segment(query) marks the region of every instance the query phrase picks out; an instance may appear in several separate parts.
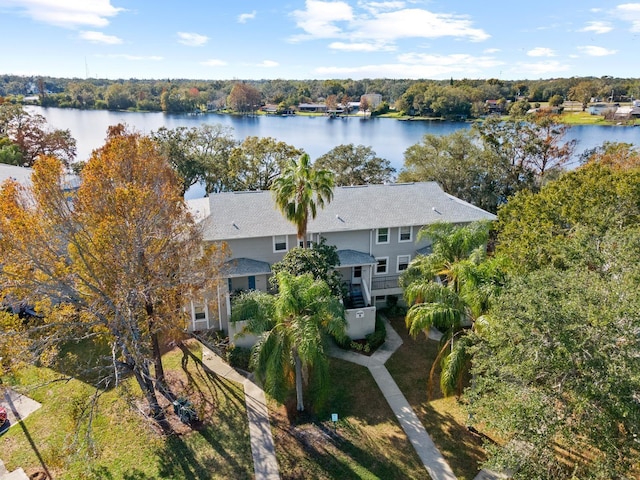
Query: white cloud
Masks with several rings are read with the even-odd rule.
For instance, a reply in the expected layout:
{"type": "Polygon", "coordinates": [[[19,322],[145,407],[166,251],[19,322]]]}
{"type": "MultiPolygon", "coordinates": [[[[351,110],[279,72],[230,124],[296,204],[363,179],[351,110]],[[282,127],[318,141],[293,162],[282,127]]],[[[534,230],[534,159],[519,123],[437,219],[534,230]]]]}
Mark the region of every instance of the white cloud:
{"type": "Polygon", "coordinates": [[[558,61],[545,61],[547,62],[527,63],[518,63],[515,68],[516,74],[525,78],[562,72],[569,70],[570,66],[565,63],[562,63],[558,61]]]}
{"type": "Polygon", "coordinates": [[[264,60],[264,61],[256,65],[257,67],[270,68],[276,67],[279,66],[279,63],[271,60],[264,60]]]}
{"type": "Polygon", "coordinates": [[[478,57],[465,54],[443,55],[436,55],[413,53],[398,55],[398,63],[377,64],[343,67],[326,66],[315,69],[317,74],[329,77],[334,76],[368,78],[366,77],[413,78],[444,78],[457,74],[474,74],[478,75],[485,73],[485,69],[493,68],[505,64],[492,57],[484,56],[478,57]]]}
{"type": "Polygon", "coordinates": [[[404,9],[391,12],[382,13],[372,18],[363,20],[355,23],[356,31],[351,35],[355,38],[360,38],[392,41],[403,38],[435,38],[448,36],[457,37],[465,37],[473,41],[482,41],[491,37],[481,29],[472,28],[472,23],[466,16],[433,13],[422,9],[404,9]]]}
{"type": "Polygon", "coordinates": [[[590,46],[577,46],[578,50],[589,56],[606,56],[615,54],[618,50],[613,50],[602,47],[589,45],[590,46]]]}
{"type": "Polygon", "coordinates": [[[112,58],[119,58],[132,61],[160,61],[164,59],[162,56],[142,56],[127,54],[110,54],[105,57],[112,58]]]}
{"type": "Polygon", "coordinates": [[[298,28],[302,29],[305,33],[291,37],[292,41],[319,39],[338,39],[344,42],[338,42],[339,48],[347,43],[359,44],[392,45],[398,40],[408,38],[430,38],[449,37],[464,38],[474,41],[482,41],[491,37],[482,29],[474,28],[471,20],[468,16],[436,13],[420,8],[405,8],[405,2],[398,1],[378,2],[362,2],[358,4],[359,11],[355,12],[352,6],[343,1],[306,0],[305,10],[297,10],[292,13],[298,28]]]}
{"type": "Polygon", "coordinates": [[[228,64],[227,62],[219,59],[211,59],[204,61],[200,62],[201,65],[214,67],[225,66],[228,64]]]}
{"type": "Polygon", "coordinates": [[[81,26],[104,27],[109,24],[109,19],[125,9],[112,6],[110,0],[67,0],[63,1],[55,0],[0,0],[0,7],[16,8],[34,20],[45,23],[70,28],[75,28],[81,26]]]}
{"type": "Polygon", "coordinates": [[[99,43],[112,45],[119,44],[123,43],[122,39],[116,36],[107,35],[102,32],[94,31],[82,31],[79,33],[79,37],[84,40],[94,43],[99,43]]]}
{"type": "Polygon", "coordinates": [[[335,22],[350,21],[354,19],[353,11],[350,5],[345,2],[340,1],[334,2],[329,2],[317,0],[306,0],[306,10],[296,10],[291,14],[296,21],[298,27],[305,31],[306,34],[293,36],[292,40],[295,41],[317,38],[333,38],[342,36],[342,31],[338,26],[334,25],[335,22]]]}
{"type": "Polygon", "coordinates": [[[537,47],[532,49],[527,52],[527,55],[533,57],[552,57],[556,55],[554,50],[549,48],[543,47],[537,47]]]}
{"type": "Polygon", "coordinates": [[[208,42],[209,38],[206,36],[200,34],[187,32],[177,32],[178,42],[184,45],[197,47],[198,46],[203,46],[208,42]]]}
{"type": "Polygon", "coordinates": [[[579,31],[584,32],[593,32],[597,34],[602,34],[607,33],[613,30],[612,26],[609,22],[597,21],[593,21],[591,22],[587,22],[587,24],[584,28],[579,31]]]}
{"type": "Polygon", "coordinates": [[[484,52],[482,53],[486,54],[490,54],[497,53],[501,51],[501,49],[497,48],[489,48],[482,51],[484,52]]]}
{"type": "Polygon", "coordinates": [[[640,3],[629,3],[623,4],[617,6],[613,13],[623,20],[630,21],[632,25],[631,31],[636,32],[640,32],[640,3]]]}
{"type": "Polygon", "coordinates": [[[258,11],[254,10],[250,13],[244,13],[239,15],[237,19],[238,23],[245,23],[249,20],[255,19],[257,12],[258,11]]]}
{"type": "Polygon", "coordinates": [[[329,44],[329,48],[334,50],[354,52],[358,51],[363,52],[395,51],[397,48],[391,45],[378,44],[362,42],[349,43],[341,42],[334,42],[329,44]]]}
{"type": "Polygon", "coordinates": [[[404,8],[406,2],[402,1],[384,1],[382,2],[361,2],[360,7],[369,12],[373,14],[377,14],[381,11],[388,10],[395,10],[399,9],[404,8]]]}

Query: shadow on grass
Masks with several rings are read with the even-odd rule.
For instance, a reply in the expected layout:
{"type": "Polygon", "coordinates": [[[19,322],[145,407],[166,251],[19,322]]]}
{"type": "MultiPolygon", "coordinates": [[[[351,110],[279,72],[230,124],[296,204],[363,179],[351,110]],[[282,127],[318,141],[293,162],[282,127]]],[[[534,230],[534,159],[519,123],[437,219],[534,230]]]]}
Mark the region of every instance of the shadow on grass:
{"type": "Polygon", "coordinates": [[[251,461],[240,463],[239,458],[250,459],[251,455],[246,414],[244,407],[244,396],[229,382],[221,378],[204,364],[187,346],[181,345],[182,354],[181,367],[187,381],[183,395],[189,397],[198,406],[201,422],[197,430],[187,435],[169,437],[163,448],[158,453],[160,478],[180,478],[189,479],[212,478],[212,474],[233,479],[250,479],[253,475],[253,466],[251,461]],[[244,428],[247,434],[241,434],[244,428]]]}
{"type": "Polygon", "coordinates": [[[109,390],[115,386],[115,381],[110,380],[114,377],[114,369],[112,361],[112,353],[109,344],[105,341],[98,338],[88,339],[77,342],[70,341],[61,346],[60,351],[55,364],[51,367],[68,377],[72,377],[102,390],[109,390]]]}
{"type": "Polygon", "coordinates": [[[429,372],[440,348],[439,342],[427,339],[422,333],[415,339],[409,336],[403,318],[394,318],[390,320],[393,327],[403,340],[403,344],[386,364],[387,368],[434,442],[458,477],[466,479],[475,478],[480,466],[486,459],[486,453],[483,447],[484,441],[491,441],[487,435],[481,432],[473,433],[466,428],[467,416],[463,406],[459,405],[454,398],[443,398],[439,390],[439,372],[435,379],[436,394],[432,402],[427,399],[427,387],[429,372]]]}
{"type": "MultiPolygon", "coordinates": [[[[380,445],[375,445],[374,439],[369,438],[359,429],[355,428],[346,421],[340,421],[336,429],[328,423],[317,421],[288,425],[274,421],[275,434],[279,439],[278,459],[281,464],[281,479],[288,480],[313,478],[350,479],[355,480],[365,478],[398,479],[413,478],[407,471],[406,465],[412,463],[411,453],[396,455],[392,462],[379,451],[380,445]],[[303,452],[303,459],[298,458],[290,449],[281,446],[293,444],[303,452]]],[[[401,446],[394,454],[407,450],[407,441],[398,440],[401,446]]]]}
{"type": "Polygon", "coordinates": [[[414,450],[398,424],[392,411],[367,368],[337,359],[330,359],[331,385],[329,397],[324,405],[313,412],[296,413],[293,405],[287,409],[281,408],[272,413],[271,418],[282,479],[322,478],[327,479],[356,479],[367,478],[394,479],[427,478],[427,473],[414,450]],[[338,413],[339,419],[335,429],[331,419],[331,413],[338,413]]]}
{"type": "MultiPolygon", "coordinates": [[[[47,476],[47,478],[53,478],[51,475],[45,462],[30,433],[24,421],[20,421],[21,419],[21,415],[17,410],[10,396],[6,395],[5,398],[14,416],[18,421],[18,423],[22,429],[25,436],[31,448],[35,454],[44,472],[47,476]]],[[[6,423],[9,424],[8,420],[6,423]]]]}

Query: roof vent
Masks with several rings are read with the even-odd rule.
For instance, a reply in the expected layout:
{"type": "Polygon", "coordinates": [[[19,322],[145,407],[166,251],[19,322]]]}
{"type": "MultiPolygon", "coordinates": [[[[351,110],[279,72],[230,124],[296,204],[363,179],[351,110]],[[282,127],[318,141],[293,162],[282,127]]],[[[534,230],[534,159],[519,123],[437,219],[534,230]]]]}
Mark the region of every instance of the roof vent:
{"type": "Polygon", "coordinates": [[[233,220],[232,225],[235,229],[239,230],[239,228],[235,221],[234,222],[233,220]]]}
{"type": "Polygon", "coordinates": [[[432,210],[436,213],[440,215],[441,215],[441,211],[440,213],[436,208],[437,207],[432,207],[432,210]]]}
{"type": "Polygon", "coordinates": [[[345,220],[340,217],[339,214],[336,214],[336,219],[343,223],[345,223],[345,220]]]}

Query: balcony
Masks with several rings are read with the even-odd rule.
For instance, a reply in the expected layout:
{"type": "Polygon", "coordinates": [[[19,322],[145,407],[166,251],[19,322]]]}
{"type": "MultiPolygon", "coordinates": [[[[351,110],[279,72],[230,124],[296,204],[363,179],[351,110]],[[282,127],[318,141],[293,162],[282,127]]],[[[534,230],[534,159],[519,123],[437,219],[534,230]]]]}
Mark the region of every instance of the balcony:
{"type": "Polygon", "coordinates": [[[371,288],[373,291],[378,290],[394,289],[399,288],[399,275],[388,275],[384,276],[374,276],[372,280],[372,284],[371,288]]]}

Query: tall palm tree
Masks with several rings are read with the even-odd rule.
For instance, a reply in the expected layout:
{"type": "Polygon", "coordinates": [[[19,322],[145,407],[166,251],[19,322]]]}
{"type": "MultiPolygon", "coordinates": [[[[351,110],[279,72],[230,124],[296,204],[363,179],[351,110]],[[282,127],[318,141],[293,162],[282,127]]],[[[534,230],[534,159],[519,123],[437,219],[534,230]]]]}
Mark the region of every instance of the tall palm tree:
{"type": "Polygon", "coordinates": [[[329,170],[318,170],[313,168],[309,156],[305,153],[298,160],[292,159],[279,177],[272,183],[272,190],[277,206],[287,219],[296,225],[298,242],[302,242],[304,248],[308,247],[307,236],[307,227],[309,216],[316,217],[318,207],[323,208],[325,203],[329,203],[333,198],[334,176],[329,170]]]}
{"type": "Polygon", "coordinates": [[[325,352],[325,341],[330,335],[342,341],[346,335],[346,323],[343,306],[324,281],[314,279],[311,274],[295,276],[281,271],[277,276],[279,294],[273,296],[264,292],[254,291],[241,295],[235,302],[232,311],[232,321],[247,320],[246,331],[259,336],[253,348],[251,361],[257,376],[263,383],[267,393],[282,402],[295,384],[298,411],[304,411],[303,380],[311,380],[319,399],[326,391],[328,372],[328,361],[325,352]],[[303,375],[310,370],[311,375],[303,375]]]}
{"type": "Polygon", "coordinates": [[[432,225],[421,231],[418,238],[428,237],[433,241],[433,252],[429,255],[417,257],[401,277],[405,299],[410,306],[405,319],[410,334],[415,337],[421,332],[428,332],[431,327],[436,327],[444,333],[440,350],[432,366],[429,377],[429,392],[431,397],[436,368],[442,366],[440,388],[445,395],[461,392],[464,373],[468,368],[470,360],[468,349],[473,339],[468,333],[488,320],[485,315],[491,300],[504,280],[498,259],[486,259],[486,243],[488,239],[489,224],[485,222],[478,222],[463,227],[442,223],[432,225]]]}

